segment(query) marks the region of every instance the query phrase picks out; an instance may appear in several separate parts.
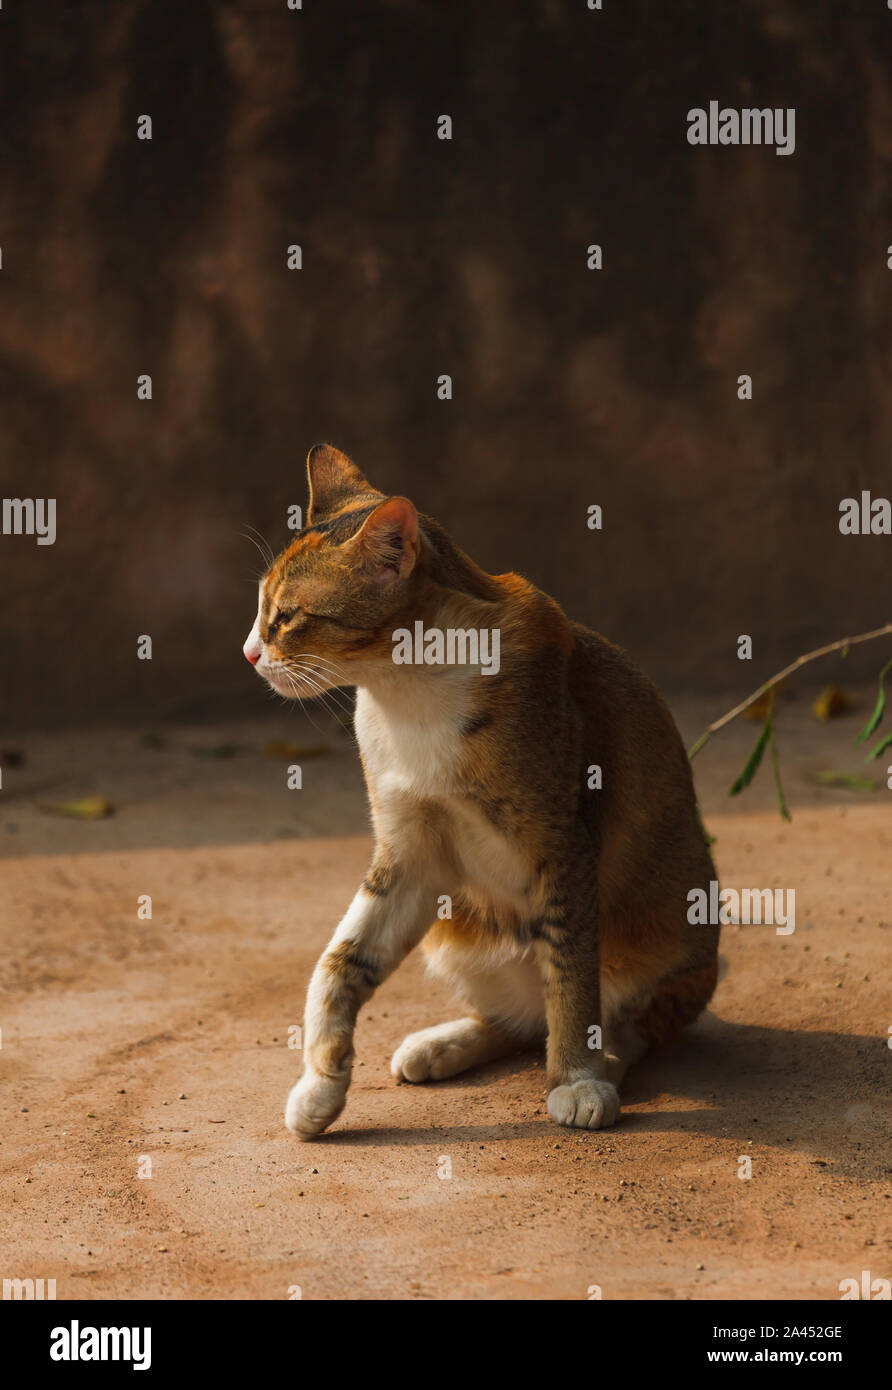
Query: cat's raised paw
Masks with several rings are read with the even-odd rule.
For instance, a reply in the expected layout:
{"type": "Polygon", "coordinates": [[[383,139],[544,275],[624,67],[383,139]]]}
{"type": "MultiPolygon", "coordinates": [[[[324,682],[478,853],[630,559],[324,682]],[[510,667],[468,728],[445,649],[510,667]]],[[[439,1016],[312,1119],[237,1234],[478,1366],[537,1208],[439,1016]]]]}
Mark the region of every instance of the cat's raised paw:
{"type": "Polygon", "coordinates": [[[340,1113],[344,1106],[347,1088],[343,1082],[327,1077],[305,1076],[290,1090],[285,1111],[285,1122],[288,1129],[304,1140],[312,1139],[324,1131],[340,1113]]]}
{"type": "Polygon", "coordinates": [[[615,1086],[609,1081],[588,1078],[556,1087],[548,1094],[547,1107],[552,1118],[560,1125],[595,1130],[613,1125],[619,1117],[621,1108],[619,1096],[615,1086]]]}

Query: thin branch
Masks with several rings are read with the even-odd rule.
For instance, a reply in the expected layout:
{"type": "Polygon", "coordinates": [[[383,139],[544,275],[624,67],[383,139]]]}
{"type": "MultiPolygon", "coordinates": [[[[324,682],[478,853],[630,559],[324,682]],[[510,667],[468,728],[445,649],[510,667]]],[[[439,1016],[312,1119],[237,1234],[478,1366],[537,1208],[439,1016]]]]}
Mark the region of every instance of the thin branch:
{"type": "Polygon", "coordinates": [[[710,725],[689,751],[689,758],[693,759],[714,734],[737,717],[763,695],[807,663],[840,650],[846,650],[851,646],[880,638],[892,634],[892,621],[881,628],[849,638],[844,638],[800,656],[795,661],[772,677],[747,698],[719,719],[710,725]]]}

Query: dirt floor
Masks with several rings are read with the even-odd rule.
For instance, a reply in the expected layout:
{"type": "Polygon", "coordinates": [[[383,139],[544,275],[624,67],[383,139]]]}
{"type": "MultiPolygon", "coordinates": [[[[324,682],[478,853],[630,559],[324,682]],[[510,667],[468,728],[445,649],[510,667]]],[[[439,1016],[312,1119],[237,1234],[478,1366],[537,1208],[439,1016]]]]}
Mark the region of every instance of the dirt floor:
{"type": "MultiPolygon", "coordinates": [[[[779,820],[767,769],[739,801],[725,795],[758,730],[738,723],[697,758],[698,788],[725,885],[796,889],[796,932],[780,937],[771,926],[729,926],[722,940],[728,968],[708,1014],[678,1043],[630,1072],[619,1126],[593,1134],[557,1129],[546,1115],[542,1059],[531,1053],[433,1086],[396,1085],[388,1060],[406,1032],[456,1015],[455,1005],[412,956],[362,1013],[349,1105],[328,1136],[304,1145],[283,1129],[282,1106],[301,1054],[288,1048],[311,967],[362,875],[370,852],[361,776],[349,733],[318,711],[315,728],[288,710],[230,728],[50,735],[20,735],[11,762],[0,747],[0,939],[3,976],[0,1125],[0,1277],[56,1278],[58,1298],[95,1298],[303,1298],[520,1299],[652,1298],[838,1298],[842,1278],[892,1278],[892,996],[892,797],[882,763],[866,767],[853,739],[872,697],[861,691],[862,714],[819,726],[802,697],[782,710],[780,743],[793,824],[779,820]],[[96,822],[55,818],[45,806],[88,795],[108,796],[116,814],[96,822]],[[261,751],[269,740],[295,740],[318,751],[301,757],[303,790],[286,789],[287,754],[261,751]],[[820,785],[821,772],[865,773],[877,780],[873,792],[820,785]],[[141,894],[152,896],[152,920],[136,915],[141,894]]],[[[725,704],[698,700],[676,708],[688,743],[725,704]]]]}

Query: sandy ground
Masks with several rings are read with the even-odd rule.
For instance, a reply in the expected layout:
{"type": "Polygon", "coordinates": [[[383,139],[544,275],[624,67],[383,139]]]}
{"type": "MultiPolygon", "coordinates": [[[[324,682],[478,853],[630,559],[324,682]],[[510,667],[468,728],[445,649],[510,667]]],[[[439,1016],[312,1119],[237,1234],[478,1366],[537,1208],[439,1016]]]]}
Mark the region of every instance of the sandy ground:
{"type": "MultiPolygon", "coordinates": [[[[430,1087],[397,1086],[388,1059],[407,1031],[454,1016],[457,1009],[412,956],[360,1016],[354,1083],[346,1110],[328,1137],[303,1145],[282,1127],[283,1099],[300,1066],[288,1029],[300,1023],[307,974],[366,867],[369,851],[360,772],[348,733],[318,712],[315,729],[287,710],[232,728],[165,730],[163,747],[143,747],[134,731],[16,738],[25,765],[5,770],[0,801],[0,937],[3,977],[0,1124],[0,1276],[56,1278],[58,1298],[275,1298],[442,1299],[587,1298],[595,1285],[605,1298],[837,1298],[841,1278],[892,1277],[892,1069],[889,961],[892,938],[892,796],[875,763],[876,791],[859,793],[816,785],[820,770],[864,771],[854,740],[859,716],[819,727],[802,699],[783,711],[781,744],[793,824],[779,820],[766,773],[738,802],[724,796],[756,733],[753,725],[734,726],[697,759],[698,787],[726,885],[796,888],[796,932],[784,938],[768,926],[727,927],[722,951],[729,967],[708,1014],[673,1047],[644,1061],[628,1077],[620,1126],[597,1134],[560,1130],[546,1116],[542,1059],[530,1053],[430,1087]],[[117,814],[95,823],[52,818],[40,806],[95,793],[110,797],[117,814]],[[304,789],[287,791],[284,758],[261,755],[264,741],[285,738],[331,751],[302,760],[304,789]],[[152,895],[152,920],[137,919],[138,895],[152,895]],[[742,1155],[752,1158],[752,1178],[740,1178],[742,1155]]],[[[676,710],[688,742],[725,705],[700,700],[676,710]]]]}

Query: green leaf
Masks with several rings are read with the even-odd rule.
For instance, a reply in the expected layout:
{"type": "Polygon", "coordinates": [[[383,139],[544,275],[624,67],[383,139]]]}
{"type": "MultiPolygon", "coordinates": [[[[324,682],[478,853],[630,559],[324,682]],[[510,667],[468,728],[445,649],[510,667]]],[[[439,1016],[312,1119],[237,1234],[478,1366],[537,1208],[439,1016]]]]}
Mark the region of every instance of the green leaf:
{"type": "Polygon", "coordinates": [[[816,780],[821,784],[829,786],[844,787],[856,791],[873,791],[876,785],[874,779],[827,770],[817,773],[816,780]]]}
{"type": "Polygon", "coordinates": [[[773,714],[769,713],[758,739],[744,768],[732,786],[729,792],[729,796],[736,796],[750,784],[759,768],[773,727],[773,714]]]}
{"type": "Polygon", "coordinates": [[[875,760],[887,749],[892,747],[892,730],[884,736],[884,737],[869,754],[866,761],[875,760]]]}
{"type": "Polygon", "coordinates": [[[774,733],[773,721],[771,721],[770,740],[771,757],[776,791],[780,813],[784,821],[791,821],[792,817],[787,806],[781,781],[778,755],[774,733]]]}
{"type": "Polygon", "coordinates": [[[891,659],[881,671],[879,677],[879,687],[876,705],[867,723],[858,736],[857,743],[862,744],[877,729],[883,717],[886,700],[884,686],[884,679],[887,673],[892,667],[891,659]]]}

